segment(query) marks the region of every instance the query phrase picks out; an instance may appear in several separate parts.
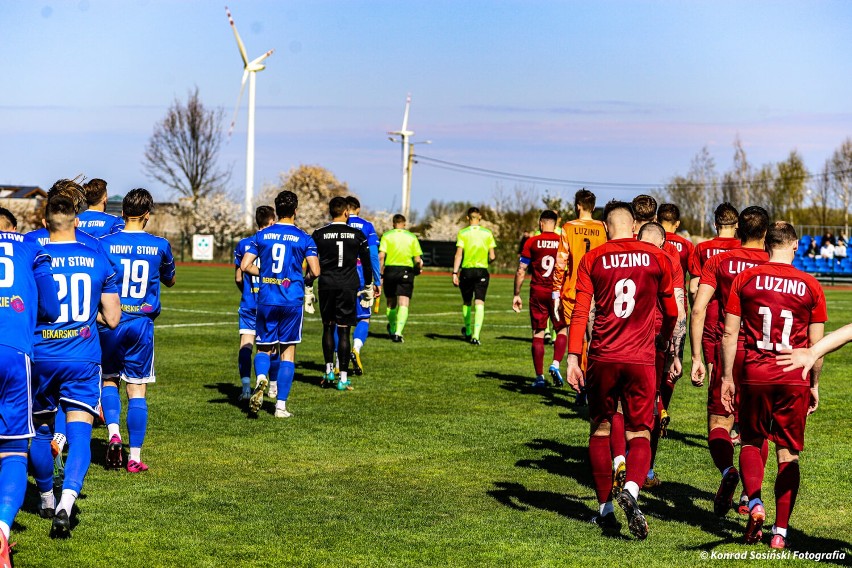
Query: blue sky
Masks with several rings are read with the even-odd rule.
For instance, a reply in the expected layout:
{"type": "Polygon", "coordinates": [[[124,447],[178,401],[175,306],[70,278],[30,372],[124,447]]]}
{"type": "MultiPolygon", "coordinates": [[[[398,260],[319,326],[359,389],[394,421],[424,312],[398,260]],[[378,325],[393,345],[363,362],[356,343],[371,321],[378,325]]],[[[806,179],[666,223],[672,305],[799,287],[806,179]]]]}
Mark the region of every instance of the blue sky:
{"type": "MultiPolygon", "coordinates": [[[[476,167],[559,179],[657,184],[686,171],[692,158],[706,143],[721,172],[731,166],[733,139],[739,134],[752,164],[783,160],[795,147],[813,172],[852,131],[852,78],[847,63],[852,57],[852,2],[616,1],[357,1],[233,1],[229,5],[251,58],[275,48],[258,78],[256,188],[299,163],[327,166],[373,209],[398,208],[401,182],[400,148],[387,140],[386,131],[400,128],[406,93],[413,95],[410,125],[418,139],[434,142],[416,149],[425,156],[476,167]]],[[[143,176],[141,162],[146,141],[172,101],[197,85],[206,104],[226,109],[226,129],[239,92],[242,65],[221,2],[72,0],[47,2],[7,0],[0,2],[0,69],[5,82],[0,102],[0,183],[50,185],[55,179],[80,173],[108,180],[113,194],[144,185],[164,200],[169,191],[143,176]]],[[[421,210],[431,198],[489,201],[498,183],[511,190],[516,182],[446,171],[420,162],[413,171],[413,207],[421,210]]],[[[232,185],[236,195],[244,191],[245,97],[233,139],[223,149],[222,162],[233,167],[232,185]]],[[[570,196],[577,187],[538,184],[535,189],[570,196]]],[[[603,198],[632,193],[601,189],[603,198]]]]}

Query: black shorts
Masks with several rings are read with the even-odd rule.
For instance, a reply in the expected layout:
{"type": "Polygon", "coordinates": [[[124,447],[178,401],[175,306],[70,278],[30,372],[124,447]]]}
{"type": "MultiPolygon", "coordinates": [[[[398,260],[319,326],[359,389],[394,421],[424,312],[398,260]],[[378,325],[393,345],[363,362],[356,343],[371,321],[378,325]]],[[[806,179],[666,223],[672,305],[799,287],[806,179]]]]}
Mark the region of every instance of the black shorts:
{"type": "Polygon", "coordinates": [[[410,298],[412,297],[415,276],[413,267],[395,266],[385,266],[382,283],[384,296],[392,297],[404,296],[410,298]]]}
{"type": "Polygon", "coordinates": [[[356,289],[326,289],[320,286],[318,290],[319,296],[320,313],[323,323],[335,323],[339,325],[349,326],[353,326],[357,324],[356,302],[358,301],[356,289]]]}
{"type": "Polygon", "coordinates": [[[487,269],[483,268],[464,268],[460,270],[459,279],[459,285],[462,295],[464,305],[469,305],[472,299],[485,301],[490,275],[487,269]]]}

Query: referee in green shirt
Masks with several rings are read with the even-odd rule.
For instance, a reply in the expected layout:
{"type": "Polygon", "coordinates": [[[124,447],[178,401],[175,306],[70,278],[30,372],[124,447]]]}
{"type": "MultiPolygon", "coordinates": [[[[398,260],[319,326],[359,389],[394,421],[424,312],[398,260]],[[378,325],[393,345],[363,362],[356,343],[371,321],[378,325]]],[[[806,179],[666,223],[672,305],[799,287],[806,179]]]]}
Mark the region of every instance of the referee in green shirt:
{"type": "Polygon", "coordinates": [[[416,236],[405,229],[406,219],[402,214],[396,214],[393,218],[393,229],[385,232],[381,238],[379,248],[380,269],[384,286],[383,290],[387,299],[388,332],[394,342],[402,343],[404,328],[408,318],[409,307],[414,285],[414,276],[419,273],[423,266],[421,246],[416,236]]]}
{"type": "Polygon", "coordinates": [[[485,301],[489,280],[488,264],[496,258],[495,253],[496,243],[490,230],[481,226],[481,214],[478,208],[472,206],[466,214],[470,225],[458,232],[453,269],[453,284],[461,290],[463,305],[462,310],[465,326],[462,331],[465,337],[472,345],[480,345],[480,333],[484,319],[485,301]],[[471,325],[471,302],[475,299],[473,325],[471,325]]]}

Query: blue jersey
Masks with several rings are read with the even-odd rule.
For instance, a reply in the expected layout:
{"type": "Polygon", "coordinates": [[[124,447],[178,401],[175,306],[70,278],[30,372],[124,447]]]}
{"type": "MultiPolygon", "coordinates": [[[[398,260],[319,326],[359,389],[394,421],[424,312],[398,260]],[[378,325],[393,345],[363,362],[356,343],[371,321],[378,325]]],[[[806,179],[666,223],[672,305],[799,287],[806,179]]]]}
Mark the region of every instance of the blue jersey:
{"type": "MultiPolygon", "coordinates": [[[[242,294],[240,304],[240,309],[256,310],[259,287],[259,278],[247,274],[243,274],[243,281],[242,294]]],[[[249,251],[253,237],[247,237],[240,240],[234,252],[234,264],[238,269],[240,266],[245,252],[249,251]]],[[[260,266],[259,257],[255,261],[255,266],[260,266]]]]}
{"type": "Polygon", "coordinates": [[[119,288],[122,312],[122,322],[127,317],[143,317],[156,318],[161,311],[160,296],[160,280],[172,280],[175,275],[175,264],[170,245],[166,239],[141,231],[123,231],[103,237],[100,242],[116,273],[116,283],[119,288]]]}
{"type": "Polygon", "coordinates": [[[78,229],[96,238],[100,238],[124,229],[124,223],[121,218],[99,211],[89,209],[81,213],[77,216],[78,220],[78,229]]]}
{"type": "MultiPolygon", "coordinates": [[[[352,227],[361,230],[367,238],[367,243],[369,247],[373,273],[373,283],[379,287],[381,284],[381,279],[380,264],[378,254],[378,249],[380,242],[379,238],[372,223],[356,215],[350,215],[347,220],[347,224],[352,227]]],[[[363,269],[359,258],[357,265],[357,269],[361,288],[364,287],[363,269]]]]}
{"type": "Polygon", "coordinates": [[[101,362],[101,350],[96,322],[101,293],[117,293],[114,271],[109,261],[103,253],[76,242],[47,243],[44,248],[50,256],[54,279],[57,285],[60,307],[60,316],[52,323],[38,323],[35,330],[34,358],[38,361],[47,360],[101,362]]]}
{"type": "Polygon", "coordinates": [[[260,258],[260,287],[257,300],[259,305],[300,306],[304,301],[303,263],[306,257],[317,256],[316,246],[311,236],[292,224],[275,223],[255,234],[252,238],[248,251],[260,258]]]}
{"type": "Polygon", "coordinates": [[[49,255],[37,242],[26,239],[24,235],[16,233],[0,232],[0,344],[10,347],[32,356],[33,350],[33,334],[36,324],[39,306],[39,295],[36,280],[40,278],[50,278],[51,274],[50,259],[49,255]]]}
{"type": "MultiPolygon", "coordinates": [[[[89,247],[103,252],[99,239],[77,228],[75,231],[75,237],[76,241],[89,247]]],[[[50,241],[48,229],[44,228],[41,228],[30,232],[25,235],[25,239],[36,242],[42,246],[46,245],[50,241]]]]}

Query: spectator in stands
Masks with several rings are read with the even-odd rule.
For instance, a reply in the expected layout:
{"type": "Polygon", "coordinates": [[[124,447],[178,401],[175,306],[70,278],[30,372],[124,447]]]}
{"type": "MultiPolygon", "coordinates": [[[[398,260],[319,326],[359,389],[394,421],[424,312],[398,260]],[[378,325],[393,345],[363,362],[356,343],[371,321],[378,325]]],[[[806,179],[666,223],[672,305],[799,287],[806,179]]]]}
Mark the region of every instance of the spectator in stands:
{"type": "Polygon", "coordinates": [[[837,239],[837,243],[838,245],[842,243],[843,245],[847,245],[847,238],[845,234],[846,233],[841,232],[837,239]]]}
{"type": "Polygon", "coordinates": [[[823,243],[820,252],[820,257],[827,259],[833,259],[835,255],[835,247],[832,243],[829,232],[823,239],[823,243]]]}
{"type": "Polygon", "coordinates": [[[826,232],[823,237],[820,244],[821,247],[825,247],[826,243],[830,243],[831,245],[835,245],[836,241],[832,233],[830,232],[826,232]]]}
{"type": "Polygon", "coordinates": [[[812,239],[808,248],[805,255],[812,259],[816,258],[820,253],[820,251],[816,241],[816,239],[812,239]]]}
{"type": "Polygon", "coordinates": [[[847,256],[847,248],[846,243],[844,238],[843,240],[842,235],[838,239],[837,244],[834,249],[834,257],[837,259],[845,259],[847,256]]]}

